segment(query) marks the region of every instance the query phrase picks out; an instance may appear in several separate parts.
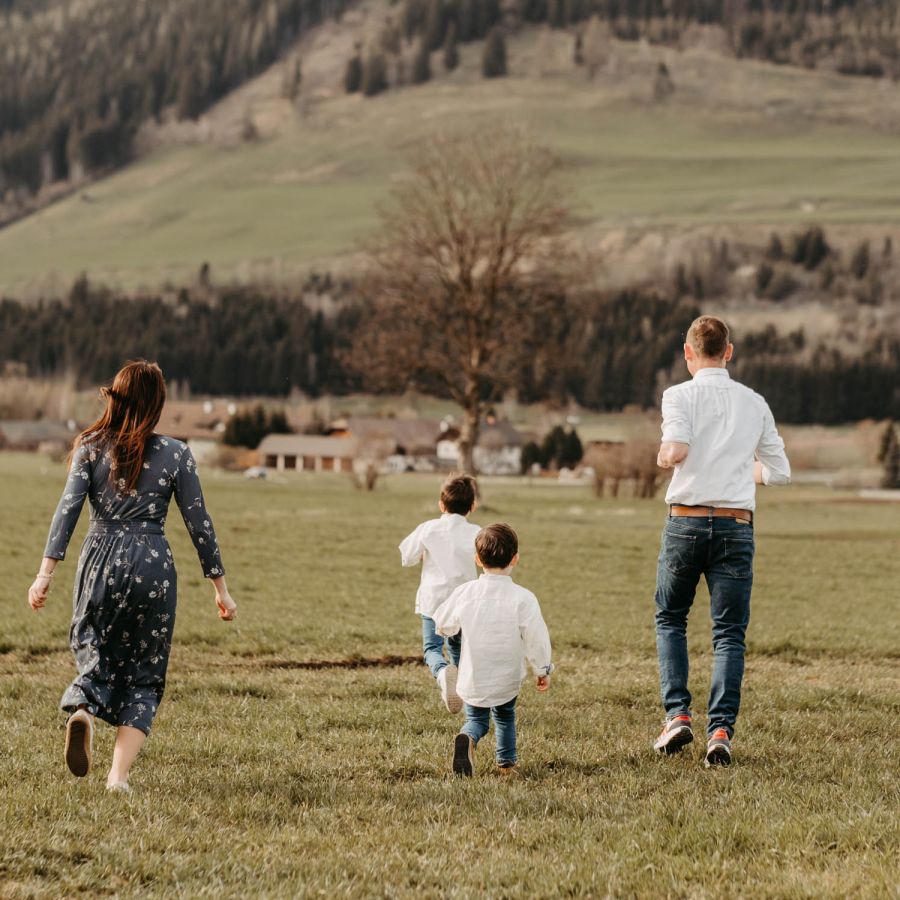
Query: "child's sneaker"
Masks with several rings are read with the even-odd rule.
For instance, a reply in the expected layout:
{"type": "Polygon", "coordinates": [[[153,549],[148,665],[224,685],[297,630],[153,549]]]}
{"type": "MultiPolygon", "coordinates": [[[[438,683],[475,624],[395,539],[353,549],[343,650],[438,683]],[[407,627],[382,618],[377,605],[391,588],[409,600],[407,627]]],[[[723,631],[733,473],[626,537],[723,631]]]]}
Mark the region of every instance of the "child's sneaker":
{"type": "Polygon", "coordinates": [[[687,715],[678,715],[667,720],[662,731],[653,746],[657,752],[667,755],[671,755],[681,751],[685,746],[693,741],[693,733],[691,725],[691,717],[687,715]]]}
{"type": "Polygon", "coordinates": [[[454,774],[470,777],[474,774],[474,757],[475,745],[472,739],[467,734],[459,733],[456,737],[454,743],[453,768],[454,774]]]}
{"type": "Polygon", "coordinates": [[[732,752],[731,745],[727,730],[724,728],[717,728],[709,738],[706,752],[705,763],[706,767],[725,766],[729,766],[732,761],[732,752]]]}
{"type": "Polygon", "coordinates": [[[450,713],[454,714],[458,713],[462,709],[463,703],[462,699],[457,695],[456,689],[458,674],[458,670],[455,665],[449,664],[438,673],[437,680],[440,687],[443,701],[446,707],[450,713]]]}
{"type": "Polygon", "coordinates": [[[84,777],[90,772],[92,759],[93,718],[85,709],[79,709],[69,717],[66,727],[65,760],[70,772],[77,777],[84,777]]]}

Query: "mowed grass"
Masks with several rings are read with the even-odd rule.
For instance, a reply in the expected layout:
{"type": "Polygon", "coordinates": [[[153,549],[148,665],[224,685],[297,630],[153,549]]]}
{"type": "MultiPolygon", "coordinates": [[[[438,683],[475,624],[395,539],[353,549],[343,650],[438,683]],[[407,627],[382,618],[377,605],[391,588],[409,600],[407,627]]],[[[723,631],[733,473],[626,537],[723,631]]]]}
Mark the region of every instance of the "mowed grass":
{"type": "Polygon", "coordinates": [[[675,228],[724,223],[783,227],[807,221],[846,225],[897,222],[900,206],[895,186],[900,178],[900,92],[870,81],[687,52],[614,44],[613,62],[590,83],[571,63],[571,36],[558,32],[543,46],[531,29],[510,41],[511,77],[487,82],[479,75],[481,44],[463,47],[461,68],[448,77],[435,55],[433,83],[394,90],[370,100],[341,93],[344,54],[328,45],[302,53],[313,71],[320,63],[327,74],[310,76],[306,113],[301,117],[277,96],[280,66],[228,99],[209,115],[213,136],[220,120],[251,114],[261,121],[260,141],[225,144],[198,128],[197,144],[165,143],[127,168],[0,232],[0,287],[12,296],[64,291],[81,271],[130,289],[194,276],[203,262],[210,262],[215,278],[294,280],[315,267],[338,267],[378,225],[377,206],[407,169],[409,152],[424,137],[449,130],[489,130],[504,122],[524,127],[559,153],[576,208],[578,229],[587,229],[589,244],[605,229],[654,227],[675,228]],[[667,59],[677,90],[670,104],[652,103],[653,76],[659,59],[667,59]]]}
{"type": "MultiPolygon", "coordinates": [[[[93,774],[80,781],[69,776],[62,761],[63,719],[55,706],[74,669],[66,647],[73,576],[83,522],[46,611],[34,615],[24,602],[63,478],[62,467],[29,456],[0,455],[2,567],[0,651],[0,769],[4,814],[0,820],[0,897],[102,896],[178,897],[411,896],[896,897],[898,878],[898,597],[897,508],[799,488],[765,492],[758,523],[758,552],[744,705],[736,737],[736,764],[729,770],[705,771],[697,743],[678,759],[658,759],[649,748],[659,726],[652,600],[662,501],[596,500],[587,489],[491,480],[475,521],[507,520],[518,529],[523,549],[518,579],[538,594],[553,638],[558,671],[546,696],[525,685],[520,700],[521,782],[510,783],[492,774],[492,736],[478,750],[477,777],[464,783],[448,774],[451,740],[461,721],[444,712],[425,666],[308,671],[289,667],[299,661],[417,654],[420,640],[412,605],[418,573],[400,570],[396,544],[433,510],[438,479],[414,476],[387,480],[373,493],[357,493],[342,476],[295,477],[258,482],[207,472],[205,482],[240,615],[233,625],[220,623],[176,511],[168,530],[179,567],[179,610],[167,692],[152,735],[133,773],[133,796],[108,796],[102,787],[113,731],[99,726],[93,774]]],[[[711,658],[705,594],[701,593],[691,622],[692,682],[701,730],[711,658]]]]}

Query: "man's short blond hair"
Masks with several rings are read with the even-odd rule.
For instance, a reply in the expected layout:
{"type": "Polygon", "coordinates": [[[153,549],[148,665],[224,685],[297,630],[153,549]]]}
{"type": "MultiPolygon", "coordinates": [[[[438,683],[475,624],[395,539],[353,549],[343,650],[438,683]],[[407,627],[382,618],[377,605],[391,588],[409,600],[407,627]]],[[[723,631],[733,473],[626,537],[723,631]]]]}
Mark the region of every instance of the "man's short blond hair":
{"type": "Polygon", "coordinates": [[[728,327],[724,321],[714,316],[704,315],[694,320],[689,329],[686,336],[686,341],[700,357],[711,359],[720,359],[724,357],[730,340],[730,333],[728,327]]]}

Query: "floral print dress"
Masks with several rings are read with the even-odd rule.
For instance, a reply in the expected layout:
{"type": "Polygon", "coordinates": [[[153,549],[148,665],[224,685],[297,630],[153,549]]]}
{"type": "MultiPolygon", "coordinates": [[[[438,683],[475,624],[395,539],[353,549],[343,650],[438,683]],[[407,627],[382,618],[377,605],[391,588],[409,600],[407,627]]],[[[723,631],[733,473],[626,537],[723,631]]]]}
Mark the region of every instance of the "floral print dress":
{"type": "Polygon", "coordinates": [[[142,471],[135,491],[122,494],[110,481],[110,452],[106,446],[88,443],[77,448],[63,494],[52,523],[44,556],[63,560],[86,498],[90,500],[90,523],[76,573],[70,643],[79,673],[63,696],[60,706],[69,713],[83,704],[90,713],[114,725],[126,725],[148,732],[162,697],[175,620],[177,583],[174,560],[163,530],[170,501],[174,497],[198,553],[205,577],[225,575],[213,525],[206,510],[194,457],[184,442],[154,434],[147,444],[142,471]]]}

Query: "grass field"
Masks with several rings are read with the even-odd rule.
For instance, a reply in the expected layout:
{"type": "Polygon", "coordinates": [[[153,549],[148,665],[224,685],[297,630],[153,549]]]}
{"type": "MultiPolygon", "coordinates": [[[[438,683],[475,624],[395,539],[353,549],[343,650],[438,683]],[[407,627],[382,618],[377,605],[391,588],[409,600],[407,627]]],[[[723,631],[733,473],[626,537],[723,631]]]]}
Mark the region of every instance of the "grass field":
{"type": "Polygon", "coordinates": [[[571,36],[554,34],[542,77],[538,76],[539,43],[533,29],[510,41],[511,77],[486,83],[478,73],[481,45],[463,47],[463,66],[449,77],[435,56],[436,81],[369,99],[343,95],[338,87],[346,54],[329,40],[303,49],[308,101],[302,117],[278,97],[280,66],[236,93],[211,112],[191,142],[166,141],[131,166],[0,232],[0,288],[14,294],[66,290],[80,271],[131,288],[194,275],[206,260],[217,278],[299,278],[311,266],[332,267],[377,225],[376,206],[405,167],[407,154],[417,140],[442,129],[493,128],[499,120],[524,125],[559,152],[576,201],[579,225],[590,238],[608,229],[755,223],[778,227],[811,220],[828,224],[895,223],[900,215],[898,193],[888,189],[900,180],[900,93],[867,80],[626,44],[613,46],[614,62],[591,83],[571,65],[571,36]],[[668,60],[677,92],[667,106],[651,103],[653,73],[660,58],[668,60]],[[248,113],[260,122],[261,139],[246,144],[223,138],[248,113]]]}
{"type": "MultiPolygon", "coordinates": [[[[508,520],[519,530],[523,552],[519,580],[539,594],[554,642],[558,672],[548,695],[523,687],[520,710],[521,783],[503,782],[491,773],[492,738],[479,749],[477,778],[463,784],[448,774],[450,741],[460,721],[444,712],[424,666],[309,670],[290,666],[302,661],[416,654],[415,572],[400,570],[395,545],[432,510],[436,483],[430,477],[389,479],[374,494],[357,493],[339,476],[255,483],[209,472],[205,483],[241,615],[233,626],[220,623],[176,514],[169,531],[180,571],[180,602],[168,691],[151,738],[132,776],[133,796],[108,796],[102,789],[112,730],[98,729],[97,770],[84,780],[71,779],[62,762],[63,721],[55,705],[73,670],[66,646],[71,581],[83,522],[46,612],[31,614],[24,601],[64,473],[34,457],[0,455],[3,563],[0,646],[0,771],[5,813],[0,821],[0,896],[283,897],[301,896],[896,897],[898,868],[898,568],[896,508],[795,488],[765,494],[759,519],[757,573],[744,706],[736,737],[737,762],[730,770],[706,771],[696,746],[679,759],[657,759],[648,747],[659,726],[651,594],[662,502],[596,500],[586,489],[490,482],[477,521],[508,520]]],[[[707,617],[700,600],[692,629],[693,684],[701,721],[710,663],[707,617]]]]}

